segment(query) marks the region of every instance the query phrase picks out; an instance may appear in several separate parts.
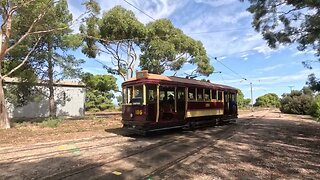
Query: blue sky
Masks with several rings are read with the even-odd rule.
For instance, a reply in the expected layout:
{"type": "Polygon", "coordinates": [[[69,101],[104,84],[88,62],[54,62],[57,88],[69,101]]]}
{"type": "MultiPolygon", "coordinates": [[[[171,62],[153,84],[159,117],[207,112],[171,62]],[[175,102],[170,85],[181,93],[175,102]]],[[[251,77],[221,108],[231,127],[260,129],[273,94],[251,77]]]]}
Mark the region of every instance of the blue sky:
{"type": "MultiPolygon", "coordinates": [[[[315,58],[313,51],[299,52],[296,48],[295,44],[288,46],[282,46],[275,50],[269,48],[259,33],[255,32],[251,26],[252,15],[246,11],[248,4],[239,2],[239,0],[151,0],[147,1],[137,0],[126,0],[156,19],[165,18],[170,19],[176,27],[182,29],[184,33],[197,40],[202,41],[211,59],[211,63],[217,72],[220,71],[223,73],[216,73],[209,76],[210,82],[225,84],[241,89],[246,97],[250,98],[250,82],[253,82],[253,95],[254,99],[264,94],[271,92],[275,93],[279,95],[290,91],[289,85],[299,90],[304,86],[307,79],[308,74],[313,73],[320,77],[320,69],[319,64],[314,64],[314,68],[311,71],[303,67],[302,61],[315,58]],[[217,61],[212,57],[215,57],[234,72],[231,71],[217,61]],[[243,78],[249,79],[246,82],[243,78]]],[[[106,11],[117,5],[133,11],[138,19],[144,23],[154,21],[128,4],[123,0],[99,0],[102,10],[106,11]]],[[[96,74],[105,74],[106,72],[101,65],[92,59],[86,58],[79,50],[73,53],[78,57],[87,60],[83,67],[84,71],[90,72],[96,74]]],[[[69,0],[69,8],[76,18],[85,11],[79,1],[69,0]]],[[[191,72],[195,67],[187,64],[177,75],[184,76],[184,72],[191,72]]],[[[110,63],[110,58],[106,54],[96,58],[106,64],[110,63]]],[[[118,86],[122,83],[121,78],[118,78],[118,86]]],[[[165,75],[172,75],[174,72],[166,72],[165,75]]]]}

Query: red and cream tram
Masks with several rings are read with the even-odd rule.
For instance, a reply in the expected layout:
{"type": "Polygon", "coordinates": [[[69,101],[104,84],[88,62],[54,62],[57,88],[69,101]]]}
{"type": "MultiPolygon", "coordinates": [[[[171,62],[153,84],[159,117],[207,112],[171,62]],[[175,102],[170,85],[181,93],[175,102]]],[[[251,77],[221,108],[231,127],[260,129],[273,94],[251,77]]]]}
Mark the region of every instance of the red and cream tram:
{"type": "Polygon", "coordinates": [[[228,86],[192,79],[171,76],[167,76],[148,73],[148,71],[136,72],[136,77],[127,81],[122,84],[123,92],[122,121],[123,127],[143,133],[153,131],[175,128],[180,128],[187,127],[192,128],[199,124],[213,124],[234,121],[238,116],[236,99],[237,93],[237,89],[228,86]]]}

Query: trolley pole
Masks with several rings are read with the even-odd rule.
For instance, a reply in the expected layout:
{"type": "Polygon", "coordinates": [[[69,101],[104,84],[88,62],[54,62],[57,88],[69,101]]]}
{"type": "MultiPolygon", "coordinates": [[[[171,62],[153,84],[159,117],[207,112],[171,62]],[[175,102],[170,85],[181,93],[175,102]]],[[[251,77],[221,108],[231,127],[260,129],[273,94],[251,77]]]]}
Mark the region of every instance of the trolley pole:
{"type": "Polygon", "coordinates": [[[252,82],[250,82],[251,96],[251,111],[253,111],[253,93],[252,82]]]}

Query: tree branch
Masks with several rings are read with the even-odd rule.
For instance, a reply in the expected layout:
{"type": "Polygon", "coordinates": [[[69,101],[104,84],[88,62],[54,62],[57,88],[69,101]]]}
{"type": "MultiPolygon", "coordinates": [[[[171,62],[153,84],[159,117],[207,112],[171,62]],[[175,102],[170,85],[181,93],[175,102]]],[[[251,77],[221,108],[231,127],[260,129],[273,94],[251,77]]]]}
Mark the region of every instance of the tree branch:
{"type": "Polygon", "coordinates": [[[17,42],[7,49],[6,50],[4,54],[8,53],[10,51],[18,45],[28,36],[29,36],[35,24],[41,19],[42,19],[46,12],[42,12],[44,13],[40,13],[38,16],[33,22],[30,26],[27,32],[22,36],[20,38],[17,42]]]}
{"type": "Polygon", "coordinates": [[[28,60],[30,55],[33,53],[36,48],[38,44],[41,39],[41,37],[39,37],[37,41],[34,45],[33,47],[28,53],[24,59],[19,65],[12,69],[9,73],[5,74],[2,78],[8,77],[9,76],[14,72],[23,66],[27,60],[28,60]]]}

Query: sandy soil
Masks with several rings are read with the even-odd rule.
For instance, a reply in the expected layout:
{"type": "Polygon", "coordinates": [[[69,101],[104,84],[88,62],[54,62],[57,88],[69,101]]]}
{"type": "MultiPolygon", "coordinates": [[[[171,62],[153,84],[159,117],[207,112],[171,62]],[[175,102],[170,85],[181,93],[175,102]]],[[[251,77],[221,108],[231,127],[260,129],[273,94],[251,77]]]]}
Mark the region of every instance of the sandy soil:
{"type": "Polygon", "coordinates": [[[64,124],[55,129],[50,129],[35,127],[31,130],[25,127],[0,132],[0,179],[320,179],[320,125],[307,116],[285,115],[273,110],[265,110],[257,112],[244,113],[235,124],[199,129],[195,131],[173,131],[155,134],[149,137],[131,136],[126,136],[126,132],[118,128],[120,126],[116,116],[102,123],[96,120],[88,121],[70,125],[64,124]],[[106,122],[112,123],[106,131],[106,122]],[[23,134],[24,128],[28,129],[27,134],[23,134]]]}

